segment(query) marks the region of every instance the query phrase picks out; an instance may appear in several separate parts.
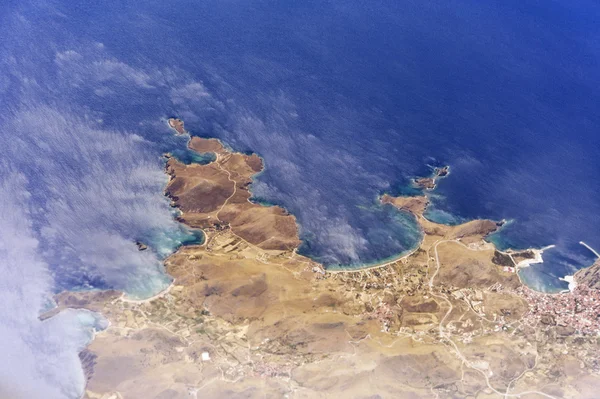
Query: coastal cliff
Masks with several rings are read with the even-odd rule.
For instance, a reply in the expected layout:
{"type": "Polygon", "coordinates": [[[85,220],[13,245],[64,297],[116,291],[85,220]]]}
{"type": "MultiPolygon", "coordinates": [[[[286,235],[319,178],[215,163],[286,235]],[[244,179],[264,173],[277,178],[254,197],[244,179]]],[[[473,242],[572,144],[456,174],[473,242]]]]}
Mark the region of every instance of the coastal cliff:
{"type": "Polygon", "coordinates": [[[591,266],[580,270],[574,275],[575,281],[579,284],[587,285],[589,288],[596,289],[600,289],[600,258],[591,266]]]}

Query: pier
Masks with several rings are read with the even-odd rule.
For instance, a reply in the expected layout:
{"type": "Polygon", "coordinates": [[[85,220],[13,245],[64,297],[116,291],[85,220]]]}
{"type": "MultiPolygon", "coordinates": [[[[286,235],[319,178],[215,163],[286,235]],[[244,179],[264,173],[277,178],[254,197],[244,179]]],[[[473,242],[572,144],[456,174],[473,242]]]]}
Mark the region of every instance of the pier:
{"type": "Polygon", "coordinates": [[[581,241],[578,243],[582,245],[591,251],[596,257],[600,259],[600,254],[595,250],[587,244],[585,242],[581,241]]]}

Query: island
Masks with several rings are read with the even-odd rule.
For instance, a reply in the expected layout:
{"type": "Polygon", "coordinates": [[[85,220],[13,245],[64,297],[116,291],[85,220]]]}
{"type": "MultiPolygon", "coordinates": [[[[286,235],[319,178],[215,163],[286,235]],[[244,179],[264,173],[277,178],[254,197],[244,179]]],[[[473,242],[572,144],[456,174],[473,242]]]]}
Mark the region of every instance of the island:
{"type": "Polygon", "coordinates": [[[139,251],[144,251],[148,249],[148,246],[145,244],[139,241],[136,241],[135,243],[139,251]]]}
{"type": "MultiPolygon", "coordinates": [[[[257,398],[510,398],[595,398],[600,384],[599,335],[600,331],[598,286],[587,283],[589,273],[583,273],[576,291],[552,295],[534,292],[522,284],[515,270],[515,260],[529,259],[530,253],[506,254],[483,239],[502,224],[491,220],[474,220],[454,227],[435,223],[423,216],[428,204],[427,196],[405,197],[381,196],[381,202],[413,215],[423,231],[423,240],[412,253],[364,270],[330,271],[296,251],[300,242],[295,218],[279,206],[266,207],[250,201],[252,176],[264,168],[261,157],[233,152],[216,139],[191,137],[189,149],[217,154],[213,163],[184,165],[171,156],[164,167],[170,179],[164,192],[181,212],[179,220],[191,227],[203,229],[207,240],[201,245],[185,245],[165,260],[165,269],[174,278],[170,288],[149,300],[135,301],[116,291],[63,292],[55,297],[58,306],[52,313],[68,308],[83,308],[102,313],[110,322],[80,355],[88,378],[85,398],[209,398],[232,397],[257,398]]],[[[183,125],[168,123],[178,134],[183,125]]]]}
{"type": "Polygon", "coordinates": [[[436,188],[439,179],[445,177],[449,174],[450,170],[449,166],[445,166],[443,167],[438,167],[434,168],[432,175],[428,177],[420,177],[413,179],[414,184],[419,188],[428,190],[432,190],[436,188]]]}
{"type": "Polygon", "coordinates": [[[177,118],[168,118],[167,122],[168,122],[169,127],[173,129],[178,135],[182,135],[187,134],[187,132],[184,127],[184,123],[181,119],[177,118]]]}

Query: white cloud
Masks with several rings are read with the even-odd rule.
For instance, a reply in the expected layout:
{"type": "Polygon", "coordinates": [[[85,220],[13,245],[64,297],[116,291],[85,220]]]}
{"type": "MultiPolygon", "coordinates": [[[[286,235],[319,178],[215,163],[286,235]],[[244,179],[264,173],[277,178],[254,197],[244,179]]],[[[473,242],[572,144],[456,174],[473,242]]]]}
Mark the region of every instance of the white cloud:
{"type": "Polygon", "coordinates": [[[4,173],[0,177],[0,261],[3,276],[0,282],[0,350],[2,357],[0,364],[0,397],[19,399],[41,398],[56,399],[80,397],[85,383],[78,353],[91,337],[91,328],[96,322],[96,317],[88,312],[68,311],[43,322],[38,319],[38,315],[51,291],[52,283],[47,266],[38,255],[38,242],[33,233],[29,209],[31,198],[25,187],[27,182],[24,176],[13,171],[10,165],[2,164],[4,173]]]}
{"type": "Polygon", "coordinates": [[[130,65],[107,55],[103,51],[103,47],[95,46],[96,51],[90,53],[92,47],[82,54],[82,53],[72,49],[56,52],[54,60],[59,72],[65,83],[68,83],[73,86],[90,86],[97,90],[104,88],[97,86],[103,84],[117,84],[123,86],[131,86],[140,89],[151,89],[155,88],[157,84],[161,86],[164,82],[160,72],[153,70],[147,71],[130,65]]]}
{"type": "Polygon", "coordinates": [[[91,76],[97,80],[100,83],[107,81],[114,81],[119,82],[132,83],[138,87],[143,88],[153,88],[152,77],[144,71],[134,68],[127,64],[119,61],[108,59],[109,60],[96,61],[91,64],[90,67],[91,76]]]}
{"type": "Polygon", "coordinates": [[[361,231],[353,228],[346,222],[342,220],[334,220],[331,224],[324,226],[320,232],[320,238],[324,240],[327,244],[327,256],[336,259],[341,255],[349,259],[351,263],[360,262],[360,253],[366,249],[368,244],[361,231]]]}
{"type": "Polygon", "coordinates": [[[170,97],[173,104],[178,105],[187,104],[192,101],[196,101],[210,96],[205,86],[200,82],[192,82],[179,87],[173,88],[170,92],[170,97]]]}
{"type": "Polygon", "coordinates": [[[139,136],[103,129],[67,110],[61,111],[42,106],[30,106],[16,113],[2,130],[13,133],[0,138],[0,143],[6,151],[12,155],[12,164],[28,176],[36,210],[33,215],[41,242],[40,252],[64,282],[70,279],[99,283],[141,295],[154,293],[168,283],[168,277],[163,273],[160,259],[151,251],[139,252],[134,243],[140,233],[179,232],[181,227],[172,217],[168,203],[162,192],[167,179],[162,170],[162,165],[157,156],[145,151],[147,144],[139,136]]]}
{"type": "Polygon", "coordinates": [[[73,50],[65,50],[67,51],[57,52],[55,58],[55,62],[59,63],[66,62],[80,61],[83,57],[77,52],[73,50]]]}

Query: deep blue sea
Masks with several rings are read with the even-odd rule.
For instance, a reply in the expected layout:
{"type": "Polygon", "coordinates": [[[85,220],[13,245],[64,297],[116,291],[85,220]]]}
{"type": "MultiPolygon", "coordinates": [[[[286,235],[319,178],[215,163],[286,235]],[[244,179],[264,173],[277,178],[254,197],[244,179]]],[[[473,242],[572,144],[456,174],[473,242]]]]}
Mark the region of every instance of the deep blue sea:
{"type": "MultiPolygon", "coordinates": [[[[534,287],[559,284],[555,279],[593,261],[592,254],[577,243],[581,240],[600,249],[599,213],[600,91],[598,6],[591,2],[508,1],[501,4],[473,1],[278,2],[194,1],[159,2],[143,1],[128,5],[115,1],[76,4],[51,2],[9,3],[3,22],[1,87],[6,121],[25,109],[44,107],[85,119],[89,128],[138,135],[148,141],[140,146],[149,159],[167,150],[181,150],[181,142],[173,143],[164,125],[165,116],[182,116],[193,134],[219,137],[236,150],[258,152],[267,166],[252,188],[257,199],[283,205],[299,218],[304,243],[300,251],[330,266],[357,266],[393,256],[414,246],[420,236],[412,218],[377,205],[378,194],[400,190],[412,176],[428,174],[432,165],[451,164],[452,174],[439,185],[429,216],[438,221],[454,222],[481,217],[513,221],[493,241],[501,247],[525,248],[556,244],[544,264],[525,272],[534,287]]],[[[80,168],[82,154],[76,154],[71,168],[80,168]]],[[[41,187],[42,198],[50,187],[41,187]]]]}
{"type": "MultiPolygon", "coordinates": [[[[408,251],[418,243],[421,234],[412,217],[377,203],[379,194],[405,192],[412,177],[429,174],[434,166],[450,164],[452,172],[432,195],[431,219],[452,224],[481,217],[511,221],[491,239],[500,248],[557,247],[544,253],[544,262],[521,272],[528,284],[540,290],[559,290],[567,286],[557,279],[593,262],[593,254],[578,243],[582,240],[600,251],[600,5],[593,1],[542,0],[348,1],[116,1],[88,2],[3,0],[0,16],[0,141],[3,151],[1,181],[7,197],[24,198],[4,207],[3,234],[14,236],[7,220],[20,214],[20,230],[31,244],[12,254],[14,267],[26,268],[29,263],[13,259],[25,250],[49,276],[36,292],[49,294],[63,289],[118,288],[138,297],[149,296],[170,284],[160,262],[179,245],[203,238],[177,224],[162,190],[166,182],[161,155],[168,150],[187,162],[206,162],[185,151],[185,138],[172,136],[164,121],[171,116],[182,117],[192,134],[219,138],[235,150],[257,152],[267,166],[252,186],[256,200],[284,206],[298,218],[303,242],[301,252],[332,267],[358,267],[408,251]],[[150,243],[149,251],[137,252],[136,239],[150,243]]],[[[4,290],[21,286],[17,277],[4,290]]]]}

